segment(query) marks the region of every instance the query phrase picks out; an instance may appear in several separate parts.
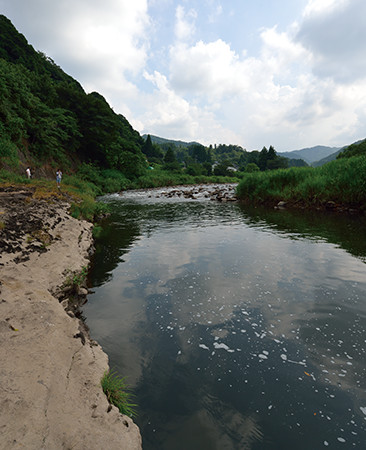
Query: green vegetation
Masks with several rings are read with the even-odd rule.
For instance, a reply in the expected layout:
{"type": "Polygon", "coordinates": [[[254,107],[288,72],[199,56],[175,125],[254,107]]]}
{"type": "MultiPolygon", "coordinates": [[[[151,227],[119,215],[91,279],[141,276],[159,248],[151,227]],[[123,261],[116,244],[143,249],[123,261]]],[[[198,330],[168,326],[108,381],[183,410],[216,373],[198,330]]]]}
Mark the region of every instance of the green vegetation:
{"type": "Polygon", "coordinates": [[[151,162],[159,164],[164,164],[165,168],[175,171],[180,170],[176,163],[180,163],[180,167],[185,172],[191,175],[204,175],[208,176],[215,175],[230,177],[239,175],[235,172],[241,173],[253,170],[253,164],[262,171],[294,166],[307,165],[303,160],[292,160],[279,156],[271,145],[268,150],[264,146],[261,151],[253,151],[249,152],[237,145],[228,145],[222,144],[206,147],[197,143],[185,143],[181,141],[172,141],[147,135],[143,150],[151,162]]]}
{"type": "Polygon", "coordinates": [[[302,161],[288,159],[278,155],[273,146],[249,152],[237,145],[214,144],[206,147],[196,142],[173,141],[148,135],[144,139],[132,127],[124,116],[115,113],[102,96],[96,92],[86,94],[80,84],[66,73],[45,55],[33,49],[5,16],[0,15],[0,182],[28,186],[34,189],[34,197],[49,199],[62,197],[71,202],[71,214],[75,217],[81,217],[92,220],[103,212],[104,206],[94,201],[98,195],[130,189],[204,183],[240,182],[238,192],[240,198],[253,202],[287,200],[318,204],[328,201],[356,204],[364,203],[364,156],[366,152],[366,140],[351,145],[338,155],[337,160],[315,169],[308,167],[292,167],[306,164],[302,161]],[[56,190],[55,171],[59,166],[64,173],[61,189],[56,190]],[[35,178],[28,180],[25,176],[25,168],[30,165],[35,178]]]}
{"type": "Polygon", "coordinates": [[[74,285],[78,287],[79,287],[85,283],[88,272],[88,266],[83,266],[82,269],[74,273],[70,278],[70,282],[74,285]]]}
{"type": "Polygon", "coordinates": [[[0,166],[18,173],[23,173],[27,164],[34,168],[47,167],[48,176],[53,175],[57,166],[61,166],[65,173],[75,173],[80,162],[92,162],[104,169],[113,169],[122,172],[128,180],[142,175],[147,169],[146,157],[141,151],[144,141],[123,116],[114,112],[101,95],[95,92],[86,94],[78,82],[66,74],[49,58],[33,49],[5,16],[0,15],[0,166]]]}
{"type": "Polygon", "coordinates": [[[366,156],[366,139],[352,144],[345,148],[342,152],[337,155],[337,159],[348,158],[355,156],[366,156]]]}
{"type": "Polygon", "coordinates": [[[220,166],[213,172],[217,177],[233,177],[234,173],[226,168],[238,161],[244,149],[234,146],[223,146],[207,148],[196,143],[188,149],[182,147],[178,149],[173,145],[160,146],[152,141],[149,135],[145,141],[121,114],[116,114],[101,95],[95,92],[86,94],[78,82],[68,75],[47,56],[33,49],[5,16],[0,15],[0,169],[7,182],[32,183],[41,178],[54,179],[56,170],[59,166],[65,174],[61,186],[82,196],[82,201],[75,201],[72,208],[73,215],[90,218],[94,212],[93,200],[97,195],[139,187],[150,187],[175,184],[214,181],[206,178],[212,176],[213,161],[223,162],[222,154],[226,162],[223,170],[220,166]],[[27,166],[31,167],[34,179],[30,181],[23,178],[27,166]]]}
{"type": "Polygon", "coordinates": [[[185,172],[176,172],[165,170],[157,165],[155,169],[150,171],[145,175],[135,180],[129,187],[133,189],[152,188],[163,186],[171,186],[195,184],[214,183],[236,182],[240,180],[237,178],[232,178],[228,179],[227,177],[219,176],[191,175],[185,172]]]}
{"type": "Polygon", "coordinates": [[[63,285],[63,289],[68,291],[72,295],[74,295],[78,293],[79,288],[85,284],[88,272],[88,266],[82,266],[81,270],[73,272],[69,271],[68,275],[66,277],[63,285]]]}
{"type": "Polygon", "coordinates": [[[366,204],[366,156],[357,157],[345,158],[336,160],[317,168],[297,168],[283,169],[275,171],[259,172],[247,174],[240,182],[237,189],[237,194],[239,198],[250,203],[272,203],[280,201],[299,202],[303,204],[318,206],[331,201],[356,207],[364,208],[366,204]]]}
{"type": "Polygon", "coordinates": [[[121,413],[128,416],[132,418],[136,416],[136,404],[132,403],[131,399],[132,397],[131,393],[128,392],[128,387],[126,383],[125,378],[120,377],[116,372],[107,371],[102,378],[101,383],[102,388],[107,397],[109,402],[118,408],[121,413]]]}
{"type": "Polygon", "coordinates": [[[99,215],[108,211],[107,205],[96,202],[95,198],[101,191],[99,187],[93,184],[75,176],[65,176],[60,190],[56,187],[56,181],[52,181],[45,179],[29,180],[24,176],[4,169],[0,169],[0,182],[4,187],[9,186],[16,186],[20,189],[26,187],[32,189],[32,199],[41,199],[50,202],[57,200],[68,201],[71,205],[71,215],[76,218],[81,218],[92,221],[99,215]]]}

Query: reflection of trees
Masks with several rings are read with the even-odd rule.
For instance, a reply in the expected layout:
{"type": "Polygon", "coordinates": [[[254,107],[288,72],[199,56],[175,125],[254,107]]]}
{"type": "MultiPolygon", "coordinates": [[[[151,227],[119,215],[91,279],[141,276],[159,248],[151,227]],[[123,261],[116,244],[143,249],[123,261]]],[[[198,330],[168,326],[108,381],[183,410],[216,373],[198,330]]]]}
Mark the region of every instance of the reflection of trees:
{"type": "Polygon", "coordinates": [[[294,238],[321,239],[334,244],[338,245],[354,256],[360,258],[366,263],[366,238],[365,240],[366,221],[363,216],[354,216],[347,214],[341,215],[319,211],[293,210],[273,210],[266,208],[241,207],[240,207],[245,216],[246,223],[250,226],[259,226],[262,228],[268,226],[276,232],[293,234],[293,236],[286,235],[287,238],[294,238]]]}
{"type": "Polygon", "coordinates": [[[104,220],[102,224],[102,231],[95,243],[96,250],[92,258],[90,277],[93,281],[93,286],[100,286],[111,278],[111,273],[117,266],[119,262],[123,261],[122,257],[136,240],[140,234],[140,229],[138,223],[130,220],[124,222],[116,219],[115,215],[104,220]]]}

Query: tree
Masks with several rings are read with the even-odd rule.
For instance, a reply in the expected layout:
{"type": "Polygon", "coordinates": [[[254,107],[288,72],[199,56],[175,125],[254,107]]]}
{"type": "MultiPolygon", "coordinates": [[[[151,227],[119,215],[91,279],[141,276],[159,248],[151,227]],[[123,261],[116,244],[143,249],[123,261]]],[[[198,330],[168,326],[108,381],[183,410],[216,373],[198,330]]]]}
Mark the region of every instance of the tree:
{"type": "Polygon", "coordinates": [[[273,170],[283,168],[288,168],[288,159],[284,157],[276,156],[276,158],[267,161],[267,170],[273,170]]]}
{"type": "Polygon", "coordinates": [[[164,162],[167,164],[172,163],[177,161],[176,156],[173,149],[170,147],[169,147],[164,157],[164,162]]]}
{"type": "Polygon", "coordinates": [[[149,133],[144,144],[142,147],[142,150],[143,152],[147,157],[152,156],[153,150],[153,145],[150,134],[149,133]]]}
{"type": "Polygon", "coordinates": [[[259,154],[258,161],[258,165],[261,171],[265,171],[267,167],[268,153],[268,151],[266,147],[263,147],[263,148],[259,154]]]}
{"type": "Polygon", "coordinates": [[[214,175],[219,176],[227,176],[231,177],[234,175],[233,171],[229,169],[231,163],[229,160],[225,160],[215,166],[213,171],[214,175]]]}
{"type": "Polygon", "coordinates": [[[176,158],[176,156],[172,147],[169,147],[164,157],[164,167],[163,165],[164,170],[174,171],[175,172],[180,171],[180,165],[176,158]]]}
{"type": "Polygon", "coordinates": [[[205,147],[199,144],[194,144],[189,147],[189,154],[197,163],[201,163],[209,161],[209,155],[205,147]]]}
{"type": "Polygon", "coordinates": [[[250,173],[256,172],[260,170],[258,166],[254,163],[250,163],[248,164],[247,164],[245,168],[245,172],[250,173]]]}

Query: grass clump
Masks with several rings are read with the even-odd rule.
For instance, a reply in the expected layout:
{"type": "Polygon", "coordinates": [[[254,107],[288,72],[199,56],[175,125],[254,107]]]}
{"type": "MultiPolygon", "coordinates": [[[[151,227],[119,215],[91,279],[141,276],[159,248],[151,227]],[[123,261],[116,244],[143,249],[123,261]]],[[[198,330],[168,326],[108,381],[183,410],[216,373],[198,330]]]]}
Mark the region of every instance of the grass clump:
{"type": "Polygon", "coordinates": [[[128,416],[132,418],[136,416],[136,404],[132,403],[131,399],[132,395],[128,390],[128,387],[124,377],[120,377],[117,373],[109,370],[105,372],[101,380],[101,384],[103,391],[107,397],[108,401],[113,405],[117,407],[121,413],[128,416]]]}

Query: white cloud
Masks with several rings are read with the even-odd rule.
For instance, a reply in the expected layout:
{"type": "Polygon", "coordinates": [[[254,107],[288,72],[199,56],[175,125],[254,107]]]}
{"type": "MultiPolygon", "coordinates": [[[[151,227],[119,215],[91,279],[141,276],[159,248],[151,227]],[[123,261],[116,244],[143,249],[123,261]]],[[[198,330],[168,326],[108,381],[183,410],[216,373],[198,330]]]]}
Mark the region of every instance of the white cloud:
{"type": "Polygon", "coordinates": [[[32,44],[52,58],[68,73],[77,78],[87,90],[101,90],[100,86],[104,87],[119,84],[124,78],[125,73],[130,72],[135,75],[144,67],[147,57],[148,43],[146,37],[146,30],[149,25],[149,19],[147,13],[147,0],[136,0],[132,2],[116,0],[93,1],[87,0],[60,0],[56,2],[46,2],[42,0],[34,0],[25,2],[21,0],[12,0],[12,9],[22,11],[21,25],[15,24],[25,35],[33,36],[32,44]]]}
{"type": "Polygon", "coordinates": [[[191,104],[173,90],[170,85],[166,77],[160,73],[156,71],[152,74],[145,72],[144,77],[155,85],[155,90],[152,94],[145,97],[144,102],[146,107],[143,117],[144,126],[142,132],[149,133],[171,138],[193,140],[200,136],[200,142],[207,145],[214,142],[231,142],[236,141],[240,138],[235,133],[223,127],[216,119],[214,115],[208,108],[191,104]]]}
{"type": "Polygon", "coordinates": [[[239,5],[239,0],[229,3],[233,16],[226,10],[227,4],[216,0],[193,1],[153,0],[106,0],[102,3],[96,0],[46,2],[42,0],[0,0],[0,8],[35,48],[44,52],[85,87],[87,91],[95,90],[101,93],[118,113],[122,113],[140,131],[173,138],[196,140],[206,143],[235,143],[251,149],[273,144],[278,151],[320,144],[341,145],[363,137],[366,103],[366,2],[362,0],[309,0],[302,14],[298,9],[297,22],[275,26],[275,19],[253,3],[249,9],[239,5]],[[256,23],[268,23],[269,27],[252,29],[248,36],[245,29],[233,35],[228,28],[239,23],[238,11],[250,14],[260,11],[260,18],[252,16],[256,23]],[[259,41],[259,49],[256,54],[248,45],[254,40],[259,41]]]}
{"type": "Polygon", "coordinates": [[[340,0],[334,1],[328,0],[316,1],[312,0],[305,10],[304,19],[300,27],[297,37],[298,41],[312,53],[314,58],[313,72],[321,78],[331,78],[341,83],[350,83],[366,77],[366,2],[362,0],[340,0]]]}
{"type": "Polygon", "coordinates": [[[176,12],[175,35],[178,41],[183,41],[188,40],[194,36],[195,32],[195,20],[197,16],[196,10],[192,9],[186,14],[184,7],[180,5],[176,8],[176,12]]]}
{"type": "Polygon", "coordinates": [[[170,54],[170,68],[172,85],[179,91],[199,95],[203,95],[212,100],[223,95],[236,92],[245,81],[240,75],[244,75],[238,57],[228,44],[220,39],[214,42],[206,43],[200,41],[190,47],[186,45],[178,45],[171,47],[170,54]]]}
{"type": "Polygon", "coordinates": [[[303,17],[307,17],[320,14],[327,14],[331,10],[341,7],[349,1],[347,0],[309,0],[309,1],[305,8],[303,12],[303,17]]]}
{"type": "Polygon", "coordinates": [[[258,142],[261,135],[263,145],[287,142],[287,148],[311,145],[320,142],[331,145],[339,145],[337,140],[353,133],[359,122],[359,116],[354,112],[355,98],[353,89],[346,91],[330,80],[321,80],[312,74],[313,55],[295,37],[298,25],[290,26],[287,32],[278,32],[276,27],[261,31],[262,47],[261,53],[256,58],[240,56],[232,50],[229,44],[220,39],[216,41],[206,43],[200,41],[191,46],[181,43],[170,48],[170,79],[171,89],[186,98],[198,109],[210,104],[211,113],[215,115],[215,121],[220,122],[224,130],[234,129],[240,131],[240,138],[236,137],[235,143],[258,142]],[[325,143],[324,134],[328,135],[325,143]]]}

